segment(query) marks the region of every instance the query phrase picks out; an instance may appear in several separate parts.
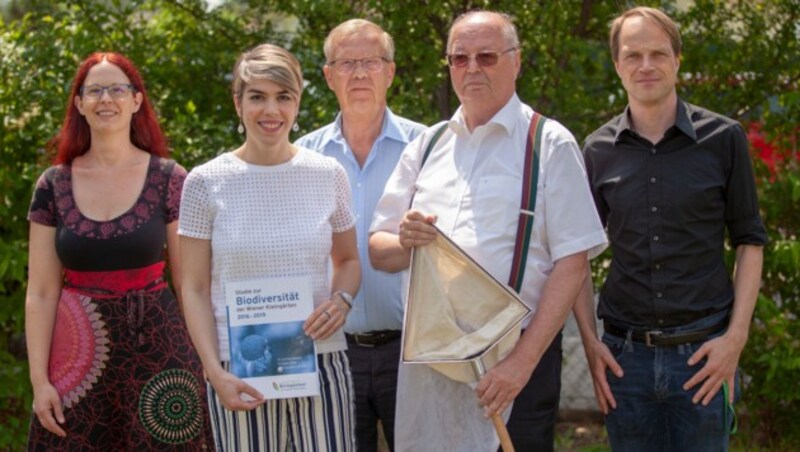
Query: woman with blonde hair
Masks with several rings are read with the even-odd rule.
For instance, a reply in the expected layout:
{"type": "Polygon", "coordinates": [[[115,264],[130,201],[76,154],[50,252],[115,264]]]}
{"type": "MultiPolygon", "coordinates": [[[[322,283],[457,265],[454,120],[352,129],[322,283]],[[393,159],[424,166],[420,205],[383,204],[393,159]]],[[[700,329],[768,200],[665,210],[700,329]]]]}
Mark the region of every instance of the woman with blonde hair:
{"type": "Polygon", "coordinates": [[[290,144],[289,135],[297,119],[303,83],[299,62],[288,51],[266,43],[242,54],[233,71],[233,99],[245,139],[241,146],[193,169],[187,178],[183,194],[179,232],[183,272],[183,292],[190,334],[201,358],[209,384],[209,402],[217,447],[223,451],[255,450],[342,451],[355,450],[352,384],[342,327],[350,308],[349,303],[361,280],[348,179],[343,169],[332,159],[290,144]],[[319,396],[265,400],[262,394],[232,373],[224,284],[287,277],[309,277],[313,291],[313,311],[302,326],[305,334],[316,342],[319,396]],[[333,275],[327,273],[330,262],[333,275]]]}

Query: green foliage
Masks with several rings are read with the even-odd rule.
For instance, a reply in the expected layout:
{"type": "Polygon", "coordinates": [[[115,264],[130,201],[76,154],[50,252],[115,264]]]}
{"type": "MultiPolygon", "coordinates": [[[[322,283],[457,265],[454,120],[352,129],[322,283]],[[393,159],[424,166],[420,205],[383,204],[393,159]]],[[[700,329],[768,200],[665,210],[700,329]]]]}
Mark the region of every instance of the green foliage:
{"type": "Polygon", "coordinates": [[[705,107],[737,119],[766,120],[787,125],[793,123],[785,121],[787,114],[797,118],[798,108],[797,102],[782,105],[787,91],[794,91],[793,98],[797,98],[796,90],[799,72],[797,67],[800,48],[796,24],[800,21],[800,6],[797,1],[746,1],[724,2],[713,0],[698,0],[692,9],[676,16],[682,24],[684,48],[681,71],[684,75],[683,91],[691,98],[702,99],[705,107]]]}
{"type": "MultiPolygon", "coordinates": [[[[333,26],[351,17],[365,17],[382,25],[395,38],[397,73],[389,94],[390,107],[398,114],[429,124],[451,116],[458,103],[452,91],[444,56],[449,22],[463,12],[480,7],[506,11],[514,16],[522,43],[522,72],[518,81],[519,96],[539,111],[564,123],[579,140],[623,109],[626,101],[607,49],[608,21],[630,2],[483,0],[427,0],[420,2],[388,2],[380,0],[230,0],[211,10],[203,0],[71,0],[64,2],[14,0],[0,26],[0,116],[4,121],[0,137],[0,419],[0,449],[19,449],[24,442],[31,397],[21,340],[27,255],[27,210],[33,184],[50,159],[43,147],[60,126],[72,78],[79,62],[94,50],[114,50],[126,54],[139,66],[170,142],[174,158],[189,168],[241,143],[230,90],[230,70],[240,51],[268,41],[286,46],[300,59],[307,85],[302,101],[299,135],[332,121],[339,108],[322,75],[324,37],[333,26]]],[[[684,45],[680,93],[685,99],[741,120],[759,120],[769,137],[794,137],[800,118],[798,35],[799,0],[749,1],[697,0],[689,10],[676,10],[672,1],[646,1],[639,4],[664,5],[682,26],[684,45]]],[[[796,165],[760,175],[761,202],[773,242],[765,251],[764,289],[742,366],[750,378],[744,401],[749,412],[767,416],[774,428],[767,435],[784,434],[790,430],[781,421],[797,414],[797,325],[800,254],[797,237],[800,184],[796,165]]],[[[601,278],[605,263],[602,259],[594,267],[601,278]]],[[[782,148],[796,150],[797,143],[787,142],[782,148]]]]}
{"type": "MultiPolygon", "coordinates": [[[[753,442],[777,447],[783,444],[800,444],[800,432],[795,428],[797,415],[800,411],[800,390],[797,383],[800,378],[800,323],[797,318],[800,311],[800,173],[800,156],[794,148],[794,158],[779,166],[775,175],[763,164],[757,165],[760,185],[760,198],[763,215],[770,232],[770,242],[765,249],[762,288],[747,347],[743,355],[741,365],[746,375],[746,399],[750,423],[746,426],[753,442]]],[[[778,145],[788,146],[792,144],[788,139],[778,145]]]]}

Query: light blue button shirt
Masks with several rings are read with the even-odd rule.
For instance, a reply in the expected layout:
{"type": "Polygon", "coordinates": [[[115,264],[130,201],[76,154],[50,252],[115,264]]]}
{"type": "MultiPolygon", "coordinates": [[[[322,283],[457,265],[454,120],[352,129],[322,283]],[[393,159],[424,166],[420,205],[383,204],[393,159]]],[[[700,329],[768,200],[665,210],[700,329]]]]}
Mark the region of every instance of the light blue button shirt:
{"type": "Polygon", "coordinates": [[[361,285],[345,324],[345,331],[352,334],[378,330],[398,330],[402,328],[403,314],[401,273],[388,273],[374,269],[370,263],[368,253],[368,234],[374,210],[383,192],[385,184],[395,167],[406,145],[425,129],[423,125],[395,115],[387,107],[381,131],[368,155],[362,169],[343,136],[341,124],[342,118],[340,113],[334,122],[298,139],[295,144],[334,158],[346,169],[352,190],[353,206],[357,219],[356,225],[357,243],[362,270],[361,285]]]}

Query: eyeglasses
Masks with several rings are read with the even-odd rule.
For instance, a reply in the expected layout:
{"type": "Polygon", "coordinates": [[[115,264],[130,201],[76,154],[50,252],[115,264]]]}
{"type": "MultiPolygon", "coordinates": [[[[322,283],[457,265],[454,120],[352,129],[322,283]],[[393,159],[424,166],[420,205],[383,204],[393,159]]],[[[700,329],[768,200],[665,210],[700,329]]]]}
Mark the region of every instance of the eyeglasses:
{"type": "Polygon", "coordinates": [[[471,59],[474,59],[480,67],[486,67],[493,66],[497,64],[500,56],[513,51],[518,50],[515,46],[501,52],[487,51],[483,51],[472,55],[464,53],[460,53],[448,54],[447,57],[448,62],[451,67],[464,67],[468,65],[471,59]]]}
{"type": "Polygon", "coordinates": [[[369,72],[379,72],[383,67],[384,63],[391,62],[387,59],[382,57],[368,57],[370,58],[354,59],[342,59],[329,62],[328,65],[333,67],[340,74],[348,74],[354,71],[359,63],[360,63],[365,70],[369,72]]]}
{"type": "Polygon", "coordinates": [[[112,84],[107,86],[103,86],[98,84],[93,84],[81,87],[80,92],[81,96],[91,100],[96,100],[100,99],[106,90],[113,99],[120,99],[125,97],[132,92],[136,90],[134,86],[130,84],[112,84]]]}

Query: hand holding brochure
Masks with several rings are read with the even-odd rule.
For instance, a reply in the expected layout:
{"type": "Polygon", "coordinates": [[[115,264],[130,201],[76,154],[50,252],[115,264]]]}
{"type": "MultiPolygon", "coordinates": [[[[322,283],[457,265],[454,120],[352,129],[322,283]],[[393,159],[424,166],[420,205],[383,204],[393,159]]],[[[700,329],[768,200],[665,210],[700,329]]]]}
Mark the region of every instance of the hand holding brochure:
{"type": "Polygon", "coordinates": [[[319,394],[319,382],[316,363],[316,348],[313,340],[305,334],[302,327],[304,322],[314,309],[313,294],[310,276],[302,276],[229,282],[224,283],[225,296],[228,312],[228,323],[230,342],[231,372],[258,390],[268,399],[314,396],[319,394]]]}

